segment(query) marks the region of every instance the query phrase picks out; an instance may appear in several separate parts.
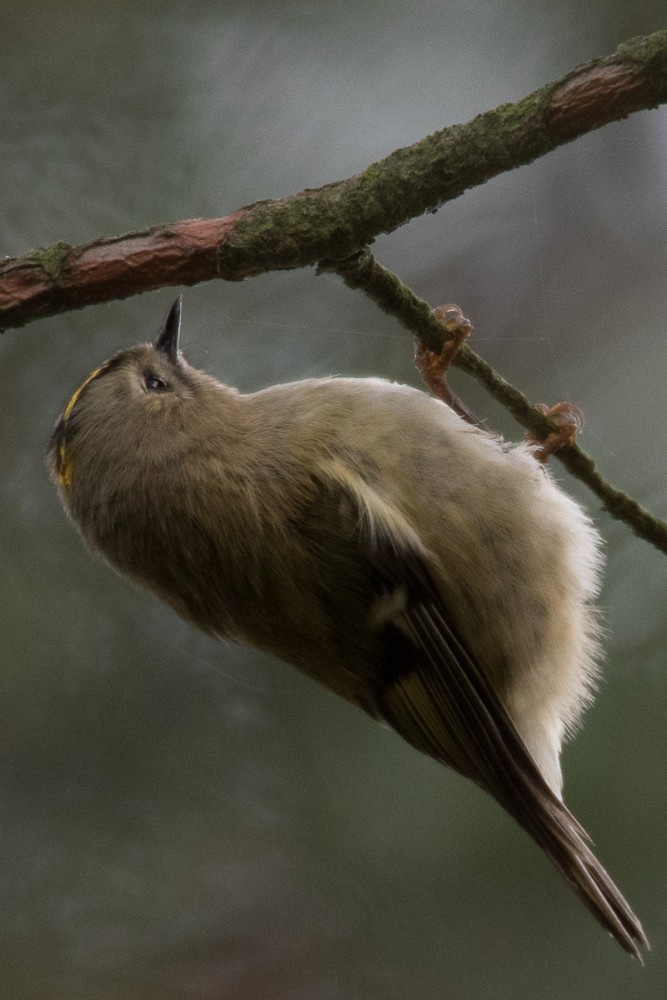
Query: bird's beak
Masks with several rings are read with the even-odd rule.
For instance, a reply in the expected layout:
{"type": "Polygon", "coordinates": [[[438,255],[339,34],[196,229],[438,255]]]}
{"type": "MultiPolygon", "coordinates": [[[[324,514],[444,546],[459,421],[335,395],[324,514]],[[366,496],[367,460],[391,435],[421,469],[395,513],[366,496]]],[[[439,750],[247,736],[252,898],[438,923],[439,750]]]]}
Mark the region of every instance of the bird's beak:
{"type": "Polygon", "coordinates": [[[154,343],[156,349],[166,355],[170,362],[176,363],[178,355],[181,318],[182,296],[179,296],[172,305],[169,311],[162,327],[154,343]]]}

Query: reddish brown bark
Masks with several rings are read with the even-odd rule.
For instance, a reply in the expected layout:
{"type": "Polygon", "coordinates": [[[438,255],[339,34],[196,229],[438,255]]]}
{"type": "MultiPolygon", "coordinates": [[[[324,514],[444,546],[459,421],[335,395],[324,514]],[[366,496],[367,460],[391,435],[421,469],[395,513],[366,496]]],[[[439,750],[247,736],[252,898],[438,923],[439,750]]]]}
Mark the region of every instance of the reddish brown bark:
{"type": "Polygon", "coordinates": [[[343,261],[381,234],[441,205],[506,170],[529,163],[563,143],[614,120],[667,101],[667,30],[644,38],[631,39],[614,54],[581,67],[514,104],[503,105],[470,121],[438,132],[411,147],[397,150],[355,177],[279,201],[258,203],[217,219],[187,220],[74,247],[61,243],[0,263],[0,329],[19,326],[37,318],[170,285],[192,284],[216,278],[238,280],[268,270],[306,266],[325,259],[343,261]]]}

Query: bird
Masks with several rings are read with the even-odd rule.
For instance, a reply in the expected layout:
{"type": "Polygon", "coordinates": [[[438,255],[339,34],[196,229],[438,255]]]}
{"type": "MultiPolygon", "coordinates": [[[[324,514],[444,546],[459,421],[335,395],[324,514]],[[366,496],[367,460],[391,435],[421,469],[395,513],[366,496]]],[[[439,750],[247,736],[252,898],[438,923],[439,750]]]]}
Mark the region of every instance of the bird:
{"type": "Polygon", "coordinates": [[[575,730],[594,693],[601,652],[597,598],[602,570],[601,539],[589,516],[557,484],[526,443],[513,445],[465,421],[444,402],[414,387],[378,378],[307,378],[246,394],[187,364],[179,346],[182,304],[177,298],[154,340],[124,349],[96,368],[71,396],[52,433],[46,462],[65,508],[89,548],[121,573],[152,591],[185,620],[214,638],[246,644],[282,659],[393,730],[418,750],[481,786],[520,824],[552,861],[587,908],[628,954],[639,959],[648,942],[637,917],[593,852],[589,836],[563,803],[560,755],[563,740],[575,730]]]}

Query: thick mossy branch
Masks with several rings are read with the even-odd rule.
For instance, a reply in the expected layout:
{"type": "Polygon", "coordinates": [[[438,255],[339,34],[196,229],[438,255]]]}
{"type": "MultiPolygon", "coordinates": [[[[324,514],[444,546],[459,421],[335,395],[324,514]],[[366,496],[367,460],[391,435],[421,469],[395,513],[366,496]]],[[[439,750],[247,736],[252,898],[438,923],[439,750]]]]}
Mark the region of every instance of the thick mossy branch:
{"type": "Polygon", "coordinates": [[[558,146],[607,123],[667,101],[667,30],[644,38],[630,39],[613,54],[578,67],[559,81],[546,85],[517,103],[503,105],[464,124],[448,127],[407,148],[399,149],[352,178],[279,201],[260,202],[220,219],[188,220],[74,247],[62,243],[0,264],[0,329],[20,326],[37,318],[170,285],[188,285],[216,278],[238,280],[270,270],[309,266],[324,258],[341,259],[423,213],[431,211],[502,172],[527,164],[558,146]]]}
{"type": "Polygon", "coordinates": [[[303,193],[282,203],[271,202],[255,206],[251,214],[240,219],[231,241],[219,251],[221,277],[235,277],[242,254],[250,274],[253,268],[268,269],[276,252],[285,268],[310,264],[323,257],[344,258],[382,233],[388,233],[424,212],[433,212],[462,193],[505,171],[529,163],[573,138],[641,108],[654,107],[667,100],[667,30],[648,37],[629,40],[615,55],[584,64],[559,81],[544,86],[517,103],[506,104],[476,117],[470,123],[448,127],[409,147],[399,149],[351,179],[303,193]]]}

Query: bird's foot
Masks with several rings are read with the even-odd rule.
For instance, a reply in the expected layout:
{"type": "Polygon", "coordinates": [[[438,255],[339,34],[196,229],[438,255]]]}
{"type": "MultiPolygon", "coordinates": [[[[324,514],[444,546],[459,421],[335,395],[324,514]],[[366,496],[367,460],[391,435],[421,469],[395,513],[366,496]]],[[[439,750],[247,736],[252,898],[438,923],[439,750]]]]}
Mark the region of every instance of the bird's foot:
{"type": "Polygon", "coordinates": [[[457,305],[447,304],[432,309],[432,315],[449,335],[438,352],[430,350],[419,336],[415,337],[415,346],[414,363],[427,387],[440,399],[452,408],[469,423],[479,425],[480,421],[447,384],[447,371],[472,331],[472,325],[457,305]]]}
{"type": "Polygon", "coordinates": [[[565,446],[574,445],[576,441],[576,435],[583,430],[584,418],[581,409],[571,402],[562,402],[550,407],[545,404],[536,404],[538,408],[557,426],[559,430],[552,432],[544,441],[539,441],[529,431],[526,435],[527,442],[532,445],[533,456],[541,463],[545,465],[551,455],[565,446]]]}

